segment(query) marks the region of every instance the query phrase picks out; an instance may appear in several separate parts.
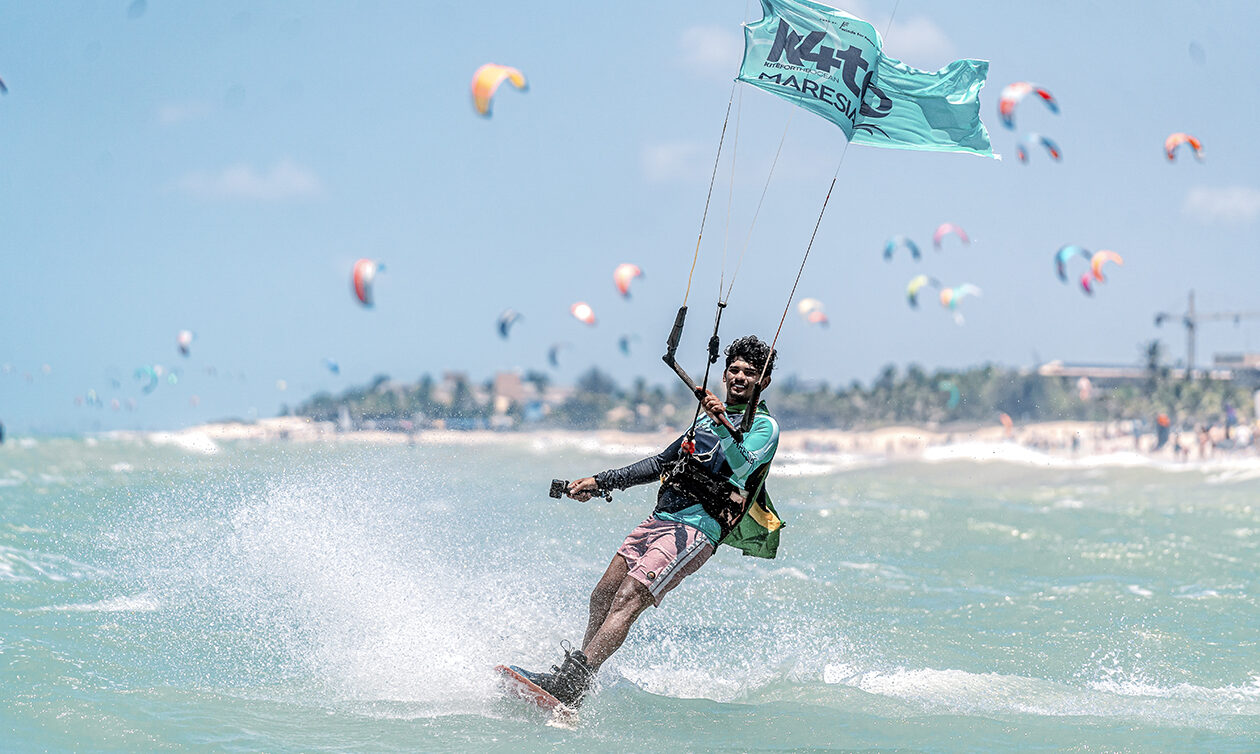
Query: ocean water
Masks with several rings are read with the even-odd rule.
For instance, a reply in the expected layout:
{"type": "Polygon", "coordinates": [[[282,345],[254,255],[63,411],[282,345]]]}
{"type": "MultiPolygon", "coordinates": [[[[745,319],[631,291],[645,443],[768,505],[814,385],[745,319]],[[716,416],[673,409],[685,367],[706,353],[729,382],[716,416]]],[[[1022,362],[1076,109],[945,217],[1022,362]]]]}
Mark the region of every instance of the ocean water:
{"type": "Polygon", "coordinates": [[[519,437],[494,443],[442,442],[405,446],[216,443],[205,437],[114,437],[13,439],[0,449],[0,748],[15,751],[532,751],[905,750],[1254,751],[1260,748],[1260,619],[1257,538],[1260,533],[1260,462],[1253,458],[1196,466],[1155,465],[1135,456],[1071,461],[1008,448],[955,449],[913,462],[822,455],[783,457],[769,484],[787,525],[779,560],[763,562],[725,549],[642,618],[605,669],[575,728],[565,728],[497,693],[490,667],[503,661],[542,668],[558,660],[560,640],[580,640],[589,590],[626,533],[650,511],[654,490],[641,488],[585,504],[545,496],[551,477],[573,478],[637,459],[649,449],[519,437]]]}

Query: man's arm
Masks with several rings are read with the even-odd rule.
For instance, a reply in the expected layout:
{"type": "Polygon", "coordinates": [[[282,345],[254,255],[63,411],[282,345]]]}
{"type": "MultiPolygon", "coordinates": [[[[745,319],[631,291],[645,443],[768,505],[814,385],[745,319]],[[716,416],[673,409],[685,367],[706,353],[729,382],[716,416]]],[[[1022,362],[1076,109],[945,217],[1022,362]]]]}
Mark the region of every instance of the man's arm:
{"type": "Polygon", "coordinates": [[[648,457],[622,468],[603,471],[593,477],[576,480],[569,487],[569,496],[582,501],[589,499],[595,489],[622,489],[659,480],[665,465],[677,459],[685,434],[677,439],[661,453],[648,457]]]}
{"type": "Polygon", "coordinates": [[[599,487],[605,489],[621,489],[658,480],[665,465],[677,459],[685,435],[678,438],[660,453],[619,469],[608,470],[594,475],[599,487]]]}

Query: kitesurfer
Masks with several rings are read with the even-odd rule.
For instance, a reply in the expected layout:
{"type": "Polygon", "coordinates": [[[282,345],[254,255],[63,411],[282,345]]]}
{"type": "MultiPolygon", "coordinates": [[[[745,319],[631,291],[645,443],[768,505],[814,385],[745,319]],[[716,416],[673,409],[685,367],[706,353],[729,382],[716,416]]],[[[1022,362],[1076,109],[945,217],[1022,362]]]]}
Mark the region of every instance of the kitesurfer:
{"type": "MultiPolygon", "coordinates": [[[[723,416],[738,428],[760,375],[762,389],[768,386],[775,358],[770,346],[752,335],[736,340],[727,347],[724,373],[725,402],[706,390],[701,413],[692,428],[658,455],[572,482],[566,495],[579,501],[588,501],[597,490],[621,489],[661,480],[655,511],[626,537],[590,596],[588,624],[580,651],[565,647],[565,659],[549,673],[522,673],[565,704],[578,705],[601,665],[621,646],[635,620],[648,606],[659,606],[665,594],[707,561],[722,541],[750,553],[772,558],[773,554],[753,553],[736,532],[751,504],[759,506],[755,518],[766,521],[764,481],[778,444],[779,427],[762,402],[756,408],[752,425],[738,440],[720,421],[723,416]]],[[[774,530],[781,524],[771,511],[774,530]]]]}

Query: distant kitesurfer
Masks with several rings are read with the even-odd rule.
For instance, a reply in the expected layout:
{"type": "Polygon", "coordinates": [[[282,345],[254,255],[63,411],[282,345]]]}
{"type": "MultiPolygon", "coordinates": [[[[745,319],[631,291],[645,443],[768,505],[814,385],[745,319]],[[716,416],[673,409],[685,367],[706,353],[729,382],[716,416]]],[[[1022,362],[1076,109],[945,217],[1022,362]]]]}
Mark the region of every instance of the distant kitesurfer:
{"type": "Polygon", "coordinates": [[[580,651],[565,647],[564,661],[550,673],[521,673],[568,706],[577,706],[601,665],[622,645],[632,624],[649,605],[659,606],[665,594],[707,561],[721,541],[755,555],[741,538],[743,518],[753,504],[758,512],[748,518],[764,522],[769,515],[774,531],[781,525],[765,498],[764,482],[779,441],[779,427],[762,402],[755,409],[755,420],[739,441],[719,421],[722,416],[738,428],[760,375],[762,388],[768,387],[775,358],[770,346],[751,335],[734,341],[727,349],[723,375],[726,403],[707,390],[693,431],[686,432],[662,452],[620,469],[609,470],[570,483],[566,495],[579,501],[588,501],[597,490],[621,489],[661,480],[655,511],[626,537],[590,596],[588,624],[580,651]]]}

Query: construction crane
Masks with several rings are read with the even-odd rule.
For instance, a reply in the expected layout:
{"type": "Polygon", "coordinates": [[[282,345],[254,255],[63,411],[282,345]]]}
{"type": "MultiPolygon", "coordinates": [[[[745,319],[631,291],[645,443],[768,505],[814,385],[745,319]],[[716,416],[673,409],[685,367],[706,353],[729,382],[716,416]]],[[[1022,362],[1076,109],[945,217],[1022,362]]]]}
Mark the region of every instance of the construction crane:
{"type": "Polygon", "coordinates": [[[1200,313],[1195,311],[1195,302],[1194,291],[1190,290],[1188,298],[1188,304],[1186,312],[1179,315],[1174,313],[1160,312],[1155,315],[1154,323],[1157,327],[1168,321],[1180,318],[1187,331],[1186,368],[1186,378],[1192,378],[1195,358],[1195,341],[1197,328],[1200,323],[1216,321],[1233,321],[1236,325],[1243,319],[1260,319],[1260,311],[1232,311],[1209,313],[1200,313]]]}

